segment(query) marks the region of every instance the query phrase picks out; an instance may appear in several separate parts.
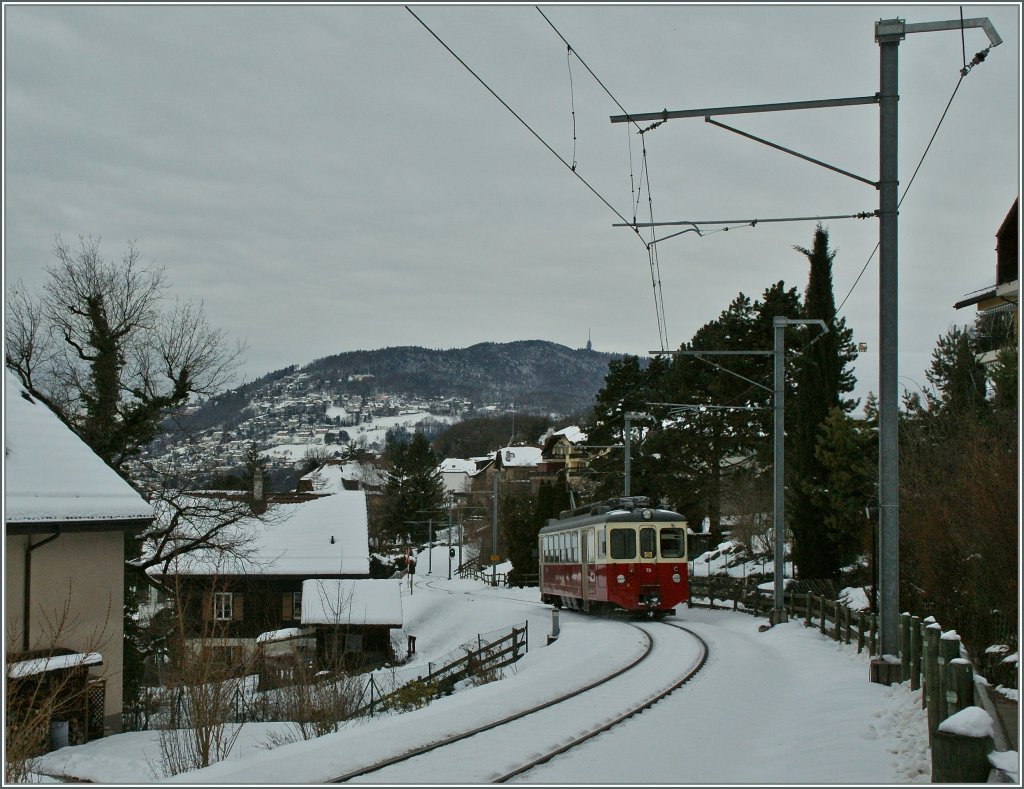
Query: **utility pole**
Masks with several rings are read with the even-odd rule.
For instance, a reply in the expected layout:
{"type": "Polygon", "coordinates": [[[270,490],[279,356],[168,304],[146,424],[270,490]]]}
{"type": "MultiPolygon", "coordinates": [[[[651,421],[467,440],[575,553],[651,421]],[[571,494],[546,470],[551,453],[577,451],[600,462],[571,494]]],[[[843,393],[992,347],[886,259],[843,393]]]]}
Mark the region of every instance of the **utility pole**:
{"type": "MultiPolygon", "coordinates": [[[[773,539],[774,591],[773,610],[769,620],[772,625],[788,620],[784,605],[785,548],[785,479],[784,456],[785,437],[784,416],[785,381],[785,328],[792,325],[819,325],[823,334],[828,332],[827,324],[822,319],[789,319],[782,316],[773,316],[774,340],[773,351],[751,350],[727,350],[717,351],[697,350],[666,352],[672,355],[769,355],[773,356],[773,418],[773,539]]],[[[716,364],[721,370],[763,389],[768,387],[716,364]]],[[[750,407],[740,406],[726,408],[730,410],[749,410],[750,407]]]]}
{"type": "MultiPolygon", "coordinates": [[[[875,26],[875,39],[879,47],[880,60],[879,115],[879,358],[879,428],[878,471],[879,522],[880,656],[897,655],[899,651],[899,556],[898,427],[898,324],[898,57],[899,45],[907,33],[931,32],[979,27],[984,29],[992,47],[1003,42],[987,18],[974,19],[910,24],[901,19],[880,20],[875,26]]],[[[890,679],[882,675],[884,668],[873,670],[873,680],[890,684],[890,679]]],[[[987,49],[976,55],[972,65],[986,58],[987,49]]]]}
{"type": "Polygon", "coordinates": [[[449,501],[449,506],[447,514],[447,536],[448,558],[448,580],[451,580],[452,570],[451,565],[451,561],[453,553],[452,546],[452,533],[453,521],[452,516],[451,501],[449,501]]]}
{"type": "MultiPolygon", "coordinates": [[[[986,57],[990,49],[1003,42],[988,17],[910,24],[899,18],[879,21],[875,25],[875,40],[879,47],[880,63],[879,91],[875,95],[849,98],[655,112],[610,117],[611,122],[664,121],[675,118],[703,117],[706,122],[875,187],[879,194],[879,208],[875,213],[879,219],[879,430],[878,456],[879,522],[880,655],[897,655],[899,648],[898,394],[898,211],[898,46],[908,33],[948,31],[962,31],[967,28],[983,28],[991,45],[976,54],[973,60],[961,70],[962,77],[986,57]],[[867,179],[713,120],[714,116],[871,104],[879,104],[879,181],[867,179]]],[[[871,680],[889,684],[892,680],[873,663],[871,680]]],[[[698,225],[693,219],[657,224],[698,225]]],[[[630,228],[648,227],[654,223],[630,223],[630,228]]]]}
{"type": "Polygon", "coordinates": [[[497,545],[498,498],[498,479],[500,471],[495,468],[493,479],[492,524],[492,553],[491,557],[492,569],[492,587],[497,587],[496,574],[496,565],[498,560],[497,545]]]}
{"type": "Polygon", "coordinates": [[[623,414],[624,422],[624,447],[625,451],[624,456],[624,497],[628,498],[631,494],[631,427],[630,423],[631,419],[651,418],[647,413],[627,411],[623,414]]]}

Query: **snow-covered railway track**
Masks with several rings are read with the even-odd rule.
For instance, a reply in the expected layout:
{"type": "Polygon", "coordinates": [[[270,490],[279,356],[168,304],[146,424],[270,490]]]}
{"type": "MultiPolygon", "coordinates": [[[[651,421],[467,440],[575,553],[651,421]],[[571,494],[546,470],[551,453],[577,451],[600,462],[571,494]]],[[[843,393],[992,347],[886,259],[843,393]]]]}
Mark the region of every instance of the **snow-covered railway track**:
{"type": "Polygon", "coordinates": [[[506,781],[560,755],[646,709],[681,686],[703,666],[707,656],[707,644],[693,632],[679,625],[626,623],[644,633],[647,648],[637,659],[600,679],[524,711],[410,751],[402,755],[346,773],[329,782],[415,783],[428,779],[432,783],[482,783],[506,781]]]}

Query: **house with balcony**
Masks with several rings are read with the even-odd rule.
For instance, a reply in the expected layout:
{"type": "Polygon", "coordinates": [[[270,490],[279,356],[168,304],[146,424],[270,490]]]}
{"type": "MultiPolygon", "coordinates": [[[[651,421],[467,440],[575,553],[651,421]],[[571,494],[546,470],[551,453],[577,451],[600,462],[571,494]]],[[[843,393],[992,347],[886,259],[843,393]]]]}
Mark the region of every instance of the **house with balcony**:
{"type": "Polygon", "coordinates": [[[1012,345],[1019,340],[1019,272],[1019,231],[1018,196],[996,232],[996,244],[995,283],[969,294],[953,305],[956,310],[972,306],[991,319],[984,324],[990,327],[985,337],[980,337],[981,351],[979,361],[985,364],[994,363],[1000,349],[1012,345]]]}

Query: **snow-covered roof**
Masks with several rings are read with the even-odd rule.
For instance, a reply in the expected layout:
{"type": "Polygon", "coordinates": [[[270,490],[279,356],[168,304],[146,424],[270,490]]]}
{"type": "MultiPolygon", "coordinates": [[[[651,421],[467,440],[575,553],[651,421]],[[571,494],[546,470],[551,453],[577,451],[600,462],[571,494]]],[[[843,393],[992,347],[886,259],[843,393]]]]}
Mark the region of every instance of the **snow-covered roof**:
{"type": "Polygon", "coordinates": [[[326,464],[305,475],[300,479],[311,481],[313,492],[327,494],[339,492],[344,490],[342,479],[354,479],[351,475],[346,475],[343,467],[339,465],[326,464]]]}
{"type": "Polygon", "coordinates": [[[505,467],[528,467],[535,466],[540,462],[542,455],[542,449],[530,446],[516,446],[514,447],[505,447],[499,450],[498,453],[501,459],[501,465],[505,467]]]}
{"type": "Polygon", "coordinates": [[[98,665],[104,663],[101,653],[91,652],[89,653],[76,653],[43,658],[36,658],[18,662],[11,664],[8,670],[8,677],[14,679],[53,671],[98,665]]]}
{"type": "Polygon", "coordinates": [[[153,518],[153,508],[132,486],[110,467],[45,405],[30,397],[14,374],[5,369],[4,426],[4,477],[5,523],[26,522],[46,523],[135,520],[145,521],[153,518]]]}
{"type": "Polygon", "coordinates": [[[262,633],[257,636],[255,640],[257,644],[272,643],[294,639],[302,637],[308,634],[301,628],[291,627],[262,633]]]}
{"type": "Polygon", "coordinates": [[[570,426],[557,431],[552,434],[553,437],[560,436],[564,436],[570,443],[575,444],[581,443],[586,441],[588,437],[586,433],[581,430],[578,426],[570,426]]]}
{"type": "Polygon", "coordinates": [[[249,538],[240,557],[210,549],[192,551],[180,557],[168,572],[180,575],[300,575],[304,576],[369,575],[369,560],[366,497],[363,490],[344,491],[303,502],[272,504],[263,520],[252,517],[244,518],[230,527],[232,535],[249,538]]]}
{"type": "Polygon", "coordinates": [[[442,461],[439,468],[442,473],[460,473],[473,474],[477,469],[477,464],[474,460],[455,458],[447,458],[442,461]]]}
{"type": "Polygon", "coordinates": [[[378,625],[401,627],[403,623],[401,595],[401,581],[396,579],[367,579],[363,580],[329,579],[312,579],[303,582],[301,621],[303,625],[327,624],[378,625]]]}

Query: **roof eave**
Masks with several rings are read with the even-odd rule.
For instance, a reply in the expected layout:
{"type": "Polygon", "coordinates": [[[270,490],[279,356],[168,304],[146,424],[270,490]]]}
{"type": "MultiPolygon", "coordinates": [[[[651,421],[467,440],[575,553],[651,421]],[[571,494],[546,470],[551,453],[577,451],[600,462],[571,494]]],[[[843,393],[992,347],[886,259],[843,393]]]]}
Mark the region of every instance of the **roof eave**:
{"type": "Polygon", "coordinates": [[[135,519],[57,520],[5,521],[5,533],[11,536],[24,535],[47,534],[59,531],[64,534],[106,532],[131,532],[140,533],[145,531],[151,527],[154,521],[153,517],[135,519]]]}

